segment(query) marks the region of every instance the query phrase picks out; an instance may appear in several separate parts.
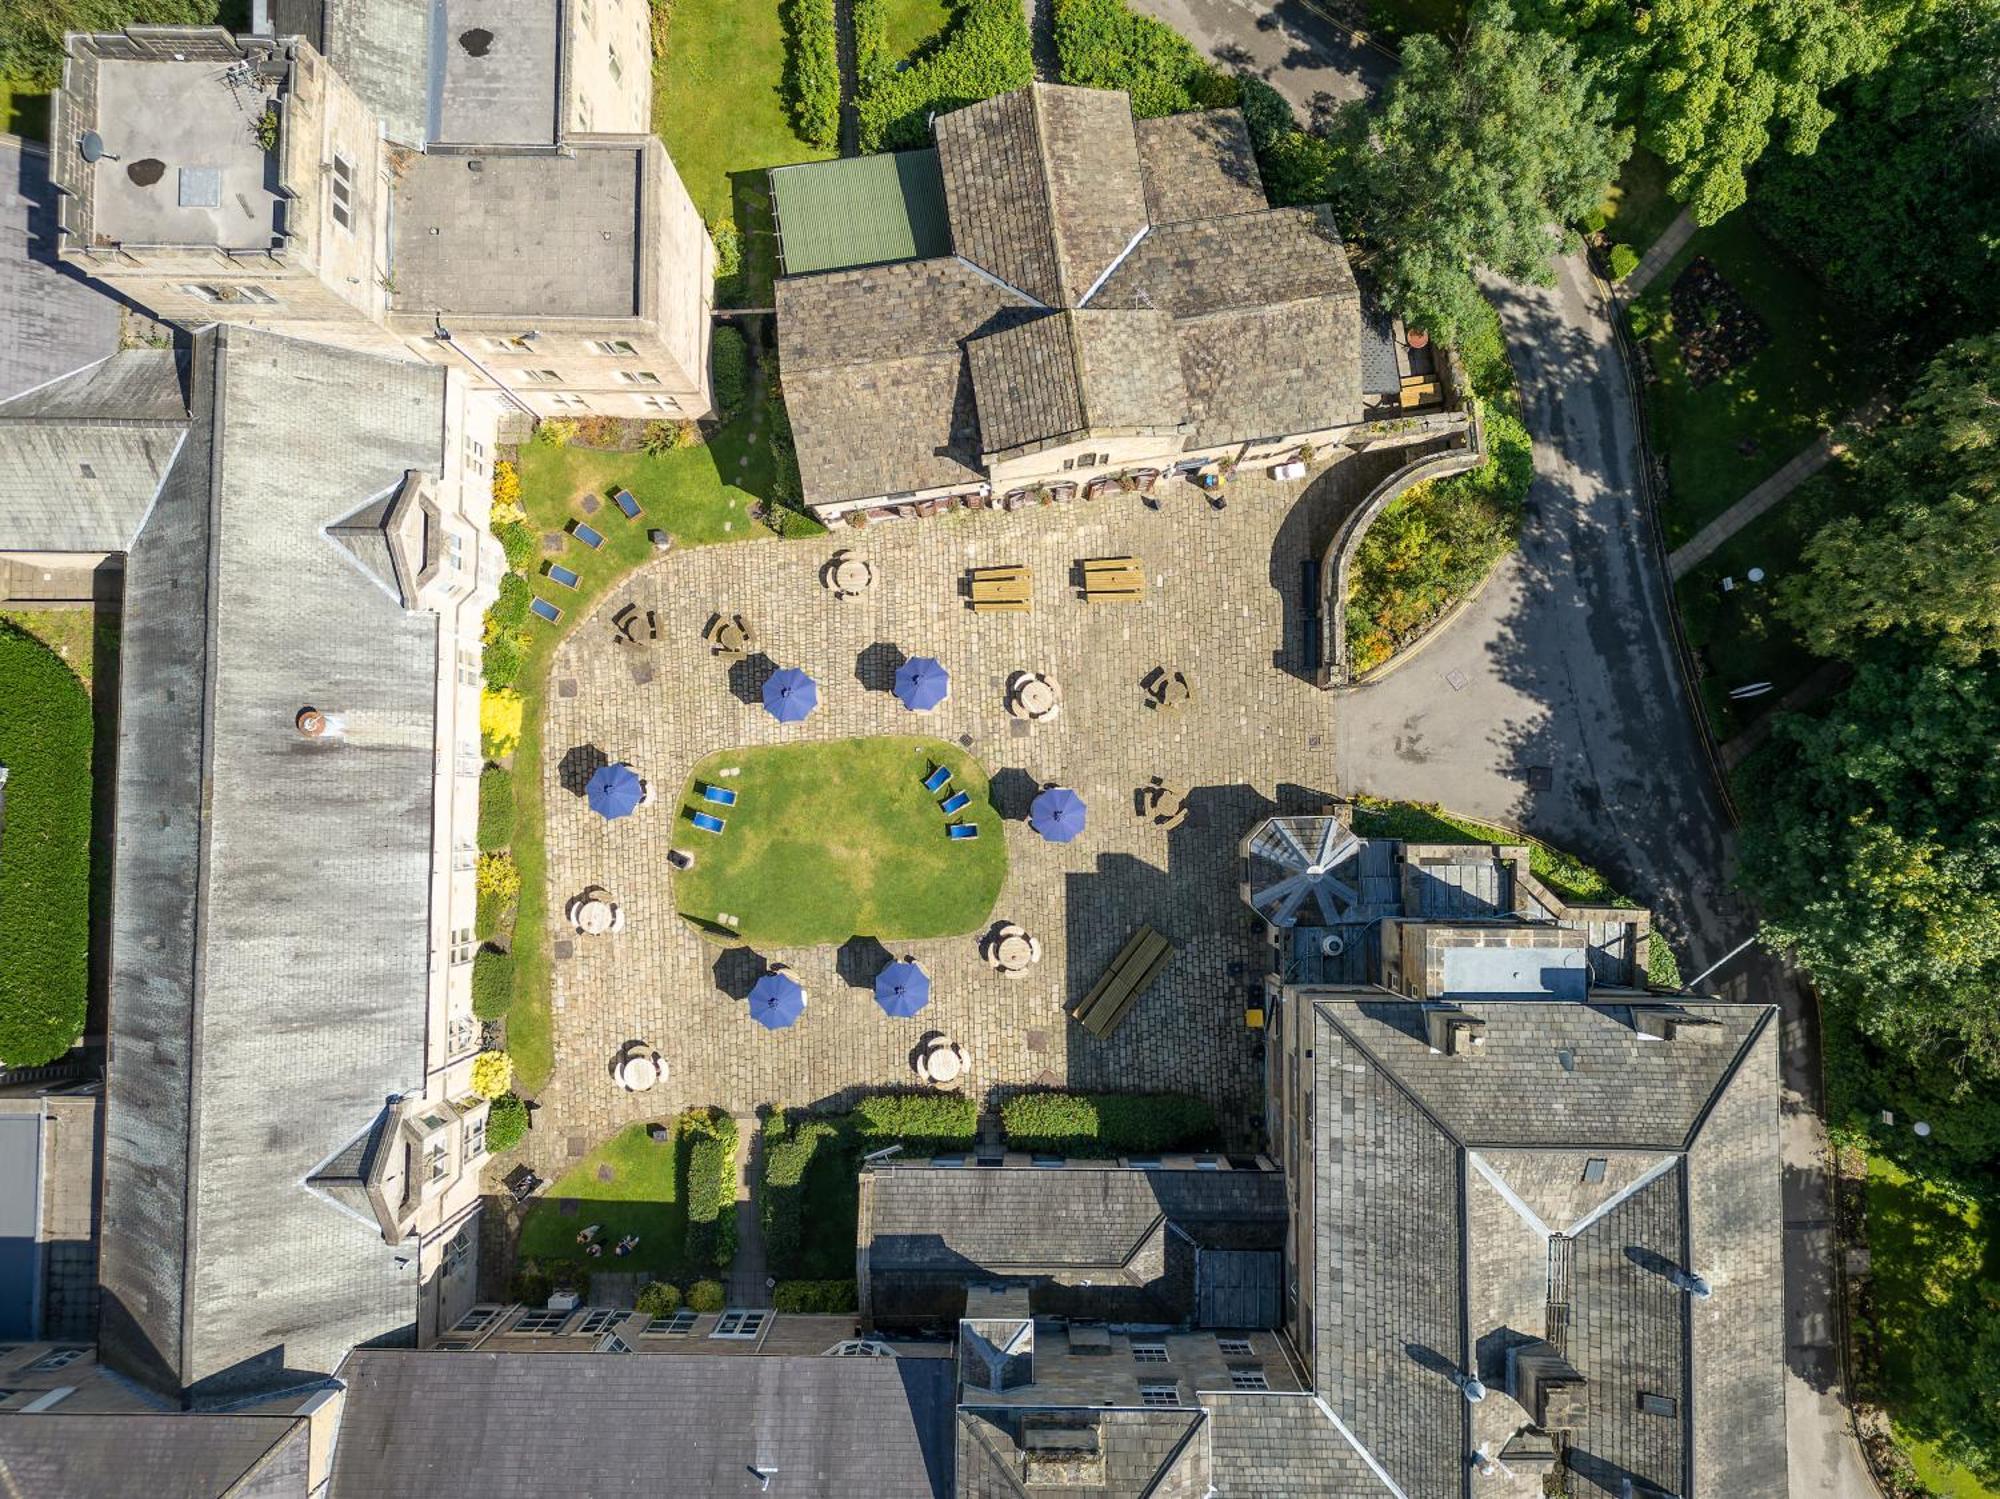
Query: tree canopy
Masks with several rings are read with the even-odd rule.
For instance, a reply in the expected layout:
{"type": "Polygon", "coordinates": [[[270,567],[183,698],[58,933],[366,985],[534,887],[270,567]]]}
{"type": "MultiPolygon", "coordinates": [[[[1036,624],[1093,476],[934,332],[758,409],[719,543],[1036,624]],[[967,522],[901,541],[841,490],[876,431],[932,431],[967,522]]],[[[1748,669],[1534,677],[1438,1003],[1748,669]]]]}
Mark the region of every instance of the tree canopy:
{"type": "Polygon", "coordinates": [[[1370,246],[1374,273],[1391,308],[1451,341],[1478,316],[1474,269],[1486,268],[1507,279],[1547,284],[1558,245],[1576,246],[1572,225],[1598,205],[1630,143],[1630,134],[1613,127],[1610,102],[1594,83],[1595,72],[1568,43],[1546,32],[1516,29],[1506,3],[1479,6],[1463,35],[1453,42],[1422,34],[1403,43],[1403,65],[1378,111],[1351,105],[1336,118],[1323,164],[1328,193],[1370,246]]]}
{"type": "Polygon", "coordinates": [[[1945,658],[1963,663],[2000,647],[2000,335],[1986,335],[1952,344],[1928,366],[1900,421],[1864,444],[1849,483],[1860,485],[1870,501],[1866,515],[1842,517],[1819,530],[1804,550],[1805,568],[1782,593],[1783,608],[1815,652],[1847,658],[1866,642],[1894,630],[1922,636],[1945,658]]]}
{"type": "Polygon", "coordinates": [[[1766,232],[1806,261],[1830,290],[1865,314],[1888,323],[1923,313],[1939,318],[1969,316],[1977,328],[2000,323],[2000,65],[2000,9],[1985,0],[1941,0],[1921,11],[1882,70],[1849,81],[1833,97],[1838,117],[1810,156],[1772,155],[1758,171],[1751,209],[1766,232]]]}
{"type": "Polygon", "coordinates": [[[1882,64],[1911,0],[1656,0],[1648,6],[1623,0],[1527,0],[1529,20],[1576,41],[1585,55],[1604,65],[1630,116],[1640,122],[1642,141],[1673,169],[1669,190],[1703,224],[1711,223],[1746,201],[1746,170],[1763,155],[1776,132],[1789,152],[1809,155],[1834,117],[1821,96],[1844,80],[1882,64]]]}

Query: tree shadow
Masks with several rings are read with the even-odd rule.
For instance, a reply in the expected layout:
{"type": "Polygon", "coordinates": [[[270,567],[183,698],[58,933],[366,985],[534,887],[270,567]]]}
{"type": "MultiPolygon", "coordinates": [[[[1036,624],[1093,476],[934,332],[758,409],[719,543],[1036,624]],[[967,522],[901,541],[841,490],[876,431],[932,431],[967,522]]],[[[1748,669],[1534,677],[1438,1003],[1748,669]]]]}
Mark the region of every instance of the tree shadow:
{"type": "Polygon", "coordinates": [[[1005,820],[1024,820],[1028,815],[1031,803],[1041,789],[1041,783],[1022,768],[1008,767],[995,772],[989,782],[989,799],[998,814],[1005,820]]]}
{"type": "Polygon", "coordinates": [[[564,789],[579,797],[586,795],[588,784],[597,771],[612,763],[608,754],[594,744],[584,744],[573,747],[563,754],[558,765],[558,781],[564,789]]]}
{"type": "Polygon", "coordinates": [[[855,936],[839,946],[836,955],[836,971],[841,980],[852,988],[872,992],[876,976],[894,960],[893,953],[875,936],[855,936]]]}
{"type": "Polygon", "coordinates": [[[728,670],[729,690],[739,701],[749,706],[761,705],[764,685],[778,669],[776,662],[761,650],[733,661],[728,670]]]}
{"type": "Polygon", "coordinates": [[[905,652],[893,642],[877,641],[864,648],[856,655],[855,676],[864,690],[886,692],[893,690],[896,672],[907,658],[905,652]]]}

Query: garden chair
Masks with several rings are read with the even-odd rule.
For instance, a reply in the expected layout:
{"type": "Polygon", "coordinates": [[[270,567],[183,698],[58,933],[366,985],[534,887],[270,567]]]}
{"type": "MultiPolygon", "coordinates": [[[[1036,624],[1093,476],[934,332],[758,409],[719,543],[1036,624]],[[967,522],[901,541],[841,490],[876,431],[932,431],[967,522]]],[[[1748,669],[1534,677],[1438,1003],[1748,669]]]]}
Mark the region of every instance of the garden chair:
{"type": "Polygon", "coordinates": [[[704,786],[702,794],[705,801],[726,807],[735,805],[739,795],[731,789],[710,784],[704,786]]]}
{"type": "Polygon", "coordinates": [[[950,768],[944,765],[937,765],[923,781],[924,788],[933,795],[937,794],[950,783],[952,776],[950,768]]]}
{"type": "Polygon", "coordinates": [[[696,811],[691,814],[691,822],[698,829],[714,834],[723,834],[726,825],[725,820],[704,812],[696,811]]]}
{"type": "Polygon", "coordinates": [[[947,824],[946,828],[948,839],[954,841],[976,839],[979,835],[979,829],[976,824],[958,823],[947,824]]]}
{"type": "Polygon", "coordinates": [[[971,799],[968,792],[960,790],[940,803],[940,811],[947,816],[951,816],[963,810],[969,803],[971,799]]]}
{"type": "Polygon", "coordinates": [[[549,601],[537,597],[530,602],[530,613],[550,623],[560,622],[563,612],[558,606],[549,601]]]}
{"type": "Polygon", "coordinates": [[[615,492],[612,498],[618,508],[628,520],[637,520],[643,513],[642,508],[630,491],[622,488],[615,492]]]}

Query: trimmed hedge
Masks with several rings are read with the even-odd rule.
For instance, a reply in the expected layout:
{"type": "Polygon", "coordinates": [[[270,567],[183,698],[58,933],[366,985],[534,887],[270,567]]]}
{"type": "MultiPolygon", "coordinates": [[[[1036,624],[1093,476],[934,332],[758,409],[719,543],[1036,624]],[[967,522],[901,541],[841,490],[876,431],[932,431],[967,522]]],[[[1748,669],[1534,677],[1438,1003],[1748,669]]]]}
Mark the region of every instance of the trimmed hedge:
{"type": "Polygon", "coordinates": [[[699,1109],[686,1112],[680,1121],[683,1134],[691,1142],[687,1157],[685,1194],[688,1216],[685,1251],[690,1267],[729,1268],[737,1249],[735,1152],[738,1132],[733,1117],[717,1109],[699,1109]]]}
{"type": "Polygon", "coordinates": [[[833,1314],[854,1312],[858,1307],[858,1285],[854,1279],[839,1280],[802,1280],[782,1281],[774,1288],[773,1299],[774,1310],[781,1312],[833,1314]]]}
{"type": "Polygon", "coordinates": [[[515,807],[510,772],[502,766],[488,765],[481,771],[477,839],[480,849],[489,852],[507,848],[512,841],[515,819],[515,807]]]}
{"type": "Polygon", "coordinates": [[[497,1019],[506,1014],[513,1000],[514,958],[512,953],[489,945],[480,948],[475,954],[471,984],[473,1014],[480,1019],[497,1019]]]}
{"type": "Polygon", "coordinates": [[[832,0],[784,0],[779,12],[787,43],[780,89],[799,137],[814,145],[828,150],[838,145],[840,94],[835,15],[832,0]]]}
{"type": "Polygon", "coordinates": [[[743,333],[733,325],[725,323],[715,327],[711,344],[711,371],[713,398],[717,416],[726,421],[742,411],[749,392],[749,370],[747,344],[743,333]]]}
{"type": "Polygon", "coordinates": [[[1097,1094],[1054,1092],[1026,1092],[1008,1099],[1002,1107],[1002,1127],[1011,1149],[1084,1155],[1159,1151],[1186,1146],[1204,1146],[1214,1142],[1217,1127],[1211,1106],[1198,1097],[1177,1093],[1133,1094],[1097,1094]]]}
{"type": "Polygon", "coordinates": [[[692,1283],[687,1290],[686,1305],[698,1312],[709,1313],[722,1311],[726,1303],[726,1294],[723,1286],[715,1280],[699,1280],[692,1283]]]}
{"type": "Polygon", "coordinates": [[[1630,275],[1640,262],[1641,257],[1631,245],[1620,242],[1612,244],[1608,256],[1611,280],[1616,281],[1621,280],[1630,275]]]}
{"type": "Polygon", "coordinates": [[[91,894],[92,724],[90,696],[64,661],[40,642],[9,625],[0,625],[0,763],[8,767],[4,837],[0,837],[0,1060],[21,1067],[46,1063],[64,1055],[80,1036],[86,1019],[91,894]]]}
{"type": "Polygon", "coordinates": [[[526,1104],[518,1095],[508,1092],[493,1100],[490,1106],[487,1125],[487,1144],[490,1153],[499,1154],[513,1148],[526,1133],[529,1122],[526,1104]]]}
{"type": "Polygon", "coordinates": [[[778,1111],[766,1120],[763,1132],[760,1216],[768,1262],[775,1272],[784,1273],[794,1267],[803,1242],[804,1180],[823,1144],[838,1137],[838,1127],[824,1120],[808,1120],[793,1128],[784,1113],[778,1111]]]}
{"type": "Polygon", "coordinates": [[[652,1281],[640,1290],[635,1299],[635,1310],[651,1317],[668,1317],[679,1309],[683,1299],[680,1289],[668,1282],[652,1281]]]}
{"type": "Polygon", "coordinates": [[[928,117],[1029,85],[1034,79],[1032,45],[1021,0],[963,0],[938,44],[917,58],[901,74],[880,66],[860,80],[856,105],[860,148],[863,153],[924,146],[929,138],[928,117]]]}
{"type": "Polygon", "coordinates": [[[916,1093],[881,1093],[862,1098],[853,1115],[858,1132],[873,1150],[894,1139],[911,1149],[967,1147],[976,1137],[978,1110],[974,1100],[963,1095],[916,1093]]]}
{"type": "Polygon", "coordinates": [[[1240,98],[1236,79],[1212,65],[1171,26],[1131,11],[1122,0],[1054,0],[1054,39],[1062,83],[1128,91],[1135,117],[1151,118],[1199,109],[1235,106],[1240,98]]]}
{"type": "Polygon", "coordinates": [[[852,33],[857,94],[865,94],[893,71],[895,59],[889,54],[887,36],[887,0],[852,0],[850,8],[850,26],[852,33]]]}

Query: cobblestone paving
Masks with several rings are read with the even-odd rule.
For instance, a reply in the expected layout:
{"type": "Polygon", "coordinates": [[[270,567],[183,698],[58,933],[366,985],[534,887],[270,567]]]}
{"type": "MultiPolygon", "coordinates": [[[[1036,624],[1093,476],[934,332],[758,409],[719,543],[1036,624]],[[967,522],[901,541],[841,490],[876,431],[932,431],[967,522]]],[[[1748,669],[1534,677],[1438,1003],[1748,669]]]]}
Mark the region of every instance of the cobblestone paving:
{"type": "Polygon", "coordinates": [[[590,883],[605,884],[629,915],[624,932],[595,939],[555,932],[556,1066],[531,1135],[531,1160],[557,1166],[627,1123],[696,1103],[737,1111],[842,1100],[860,1089],[910,1083],[919,1038],[942,1030],[967,1048],[973,1092],[1026,1084],[1193,1089],[1215,1101],[1234,1135],[1250,1136],[1261,1103],[1259,1045],[1242,1021],[1246,992],[1262,971],[1236,887],[1236,843],[1258,817],[1319,806],[1332,792],[1331,699],[1305,679],[1302,565],[1393,456],[1361,455],[1300,483],[1239,476],[1224,512],[1176,484],[1157,513],[1128,498],[837,531],[815,542],[710,547],[672,555],[638,573],[580,628],[554,660],[544,736],[552,912],[590,883]],[[1023,979],[1006,979],[986,966],[973,935],[904,944],[935,979],[934,1002],[913,1020],[885,1018],[867,986],[886,954],[871,941],[811,950],[724,950],[676,917],[668,849],[705,837],[675,822],[681,786],[698,759],[729,746],[895,733],[960,740],[987,766],[1005,825],[1011,866],[992,919],[1019,922],[1043,941],[1043,960],[1023,979]],[[1065,1013],[1141,922],[1174,941],[1178,954],[1108,1042],[1087,1035],[1065,1013]],[[806,1015],[791,1029],[768,1033],[750,1020],[741,996],[770,959],[788,962],[811,997],[806,1015]],[[615,823],[590,813],[579,790],[605,757],[630,762],[659,789],[659,802],[615,823]],[[1071,581],[1077,559],[1130,553],[1144,562],[1149,589],[1139,605],[1085,605],[1071,581]],[[1028,613],[970,614],[961,593],[968,566],[1031,564],[1035,603],[1028,613]],[[1076,788],[1090,808],[1088,829],[1068,846],[1045,843],[1023,821],[1033,790],[1051,780],[1076,788]],[[759,706],[755,687],[773,666],[802,666],[821,684],[821,706],[804,724],[780,725],[759,706]],[[951,674],[951,697],[928,716],[906,712],[887,689],[903,653],[936,655],[951,674]],[[1017,668],[1049,673],[1063,690],[1060,716],[1028,727],[1004,712],[1003,684],[1017,668]],[[642,1038],[665,1054],[672,1077],[648,1094],[624,1094],[609,1078],[619,1048],[642,1038]],[[1135,814],[1135,792],[1155,774],[1193,790],[1190,818],[1170,833],[1135,814]],[[845,546],[875,565],[877,586],[859,599],[835,600],[817,581],[826,557],[845,546]],[[743,613],[756,636],[748,663],[711,657],[700,632],[714,612],[743,613]],[[1188,674],[1193,704],[1166,713],[1149,707],[1139,683],[1157,665],[1188,674]],[[614,644],[609,616],[628,602],[657,613],[660,640],[645,648],[614,644]]]}

